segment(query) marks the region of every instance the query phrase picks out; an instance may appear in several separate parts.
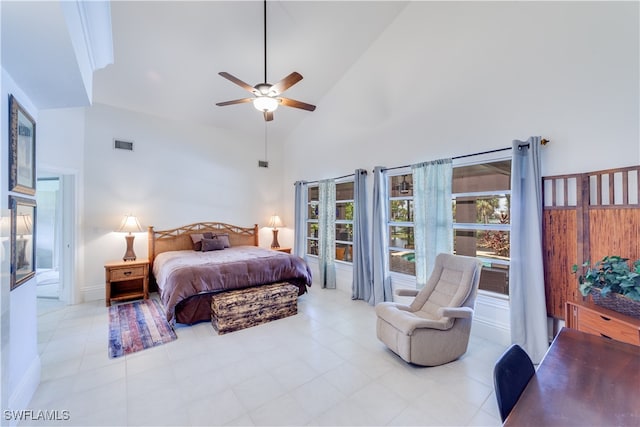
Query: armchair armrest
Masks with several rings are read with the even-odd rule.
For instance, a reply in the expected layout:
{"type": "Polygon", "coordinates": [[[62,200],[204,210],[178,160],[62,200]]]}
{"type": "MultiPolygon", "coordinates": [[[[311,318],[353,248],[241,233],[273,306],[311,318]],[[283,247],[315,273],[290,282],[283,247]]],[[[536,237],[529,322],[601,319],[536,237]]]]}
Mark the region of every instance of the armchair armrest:
{"type": "Polygon", "coordinates": [[[471,318],[473,314],[473,309],[466,307],[442,307],[438,309],[438,315],[442,317],[461,318],[471,318]]]}
{"type": "Polygon", "coordinates": [[[415,289],[396,289],[395,291],[395,295],[397,296],[414,297],[419,293],[419,290],[415,289]]]}

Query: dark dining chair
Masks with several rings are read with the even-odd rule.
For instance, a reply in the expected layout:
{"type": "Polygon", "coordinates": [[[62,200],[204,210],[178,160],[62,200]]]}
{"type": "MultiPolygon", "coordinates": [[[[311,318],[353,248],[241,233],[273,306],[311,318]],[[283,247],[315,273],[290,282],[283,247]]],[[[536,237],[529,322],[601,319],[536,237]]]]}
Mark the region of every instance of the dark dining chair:
{"type": "Polygon", "coordinates": [[[502,421],[504,422],[519,398],[529,381],[535,373],[535,368],[529,356],[519,345],[513,343],[505,352],[496,363],[494,369],[494,387],[499,410],[502,421]]]}

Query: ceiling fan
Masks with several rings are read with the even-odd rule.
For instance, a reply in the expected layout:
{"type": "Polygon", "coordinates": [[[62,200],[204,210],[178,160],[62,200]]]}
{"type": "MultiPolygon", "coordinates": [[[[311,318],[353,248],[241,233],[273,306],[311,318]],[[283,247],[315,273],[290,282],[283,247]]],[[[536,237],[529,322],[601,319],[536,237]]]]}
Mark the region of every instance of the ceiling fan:
{"type": "Polygon", "coordinates": [[[298,82],[303,79],[302,75],[294,71],[274,85],[267,83],[267,9],[266,0],[264,0],[264,83],[257,84],[253,87],[234,76],[226,72],[217,73],[254,95],[252,98],[245,98],[216,103],[217,106],[224,106],[252,102],[256,109],[263,112],[265,121],[272,121],[274,112],[280,104],[289,107],[297,108],[309,111],[314,111],[316,106],[288,98],[279,96],[285,91],[298,82]]]}

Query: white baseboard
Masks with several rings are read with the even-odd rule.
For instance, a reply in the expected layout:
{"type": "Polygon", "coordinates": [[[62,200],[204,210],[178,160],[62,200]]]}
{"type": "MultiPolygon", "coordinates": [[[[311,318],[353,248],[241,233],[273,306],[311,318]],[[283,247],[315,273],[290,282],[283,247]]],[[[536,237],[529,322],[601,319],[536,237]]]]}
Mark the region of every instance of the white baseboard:
{"type": "MultiPolygon", "coordinates": [[[[25,373],[17,385],[10,397],[8,403],[10,410],[22,410],[27,409],[30,402],[34,394],[40,383],[41,373],[41,362],[40,357],[36,355],[25,373]]],[[[16,426],[19,420],[8,420],[10,426],[16,426]]]]}
{"type": "Polygon", "coordinates": [[[85,287],[81,289],[81,294],[82,302],[97,301],[105,298],[105,284],[100,284],[102,285],[97,285],[93,286],[85,287]]]}
{"type": "Polygon", "coordinates": [[[505,346],[511,344],[510,323],[509,300],[505,297],[487,294],[479,292],[476,301],[473,319],[472,333],[477,336],[505,346]]]}
{"type": "Polygon", "coordinates": [[[507,346],[511,344],[510,329],[495,324],[479,318],[474,315],[472,327],[472,333],[473,335],[501,345],[507,346]]]}

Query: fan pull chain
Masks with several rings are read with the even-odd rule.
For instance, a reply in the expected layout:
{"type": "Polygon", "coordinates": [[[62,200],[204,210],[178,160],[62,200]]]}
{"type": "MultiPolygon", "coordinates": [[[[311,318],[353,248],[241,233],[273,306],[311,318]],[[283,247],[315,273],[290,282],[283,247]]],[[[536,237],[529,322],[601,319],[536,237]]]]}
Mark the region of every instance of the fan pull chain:
{"type": "Polygon", "coordinates": [[[267,133],[267,123],[265,120],[264,127],[264,132],[265,150],[265,161],[268,161],[268,152],[267,133]]]}

